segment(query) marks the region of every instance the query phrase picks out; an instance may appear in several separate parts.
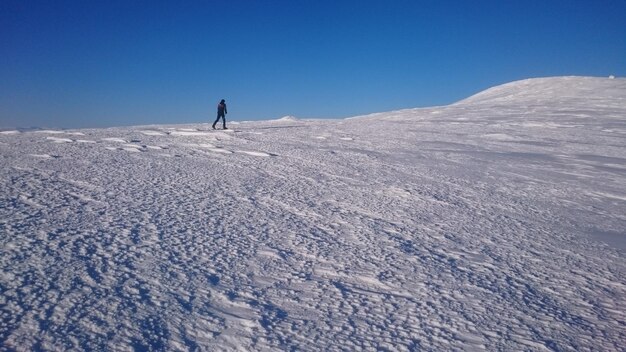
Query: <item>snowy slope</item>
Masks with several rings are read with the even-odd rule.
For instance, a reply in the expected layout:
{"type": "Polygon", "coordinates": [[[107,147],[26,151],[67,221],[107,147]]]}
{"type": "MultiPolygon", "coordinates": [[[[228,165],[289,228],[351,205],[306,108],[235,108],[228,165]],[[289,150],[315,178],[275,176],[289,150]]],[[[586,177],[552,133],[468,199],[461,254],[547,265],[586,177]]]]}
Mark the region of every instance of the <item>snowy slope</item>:
{"type": "Polygon", "coordinates": [[[510,104],[523,107],[530,105],[547,106],[553,109],[557,107],[567,107],[567,105],[580,105],[579,99],[584,99],[584,104],[588,107],[598,105],[601,109],[609,106],[618,108],[623,107],[625,98],[623,90],[623,79],[616,80],[612,79],[588,77],[559,77],[557,78],[541,78],[518,81],[494,87],[466,99],[456,104],[463,105],[473,104],[504,105],[510,104]]]}
{"type": "Polygon", "coordinates": [[[0,132],[0,275],[2,321],[0,339],[5,350],[296,350],[301,351],[370,350],[501,350],[505,351],[594,350],[609,351],[626,349],[626,288],[624,251],[626,218],[626,79],[566,77],[520,81],[493,88],[452,106],[391,112],[337,121],[285,119],[229,125],[235,130],[212,131],[209,124],[59,131],[0,132]]]}

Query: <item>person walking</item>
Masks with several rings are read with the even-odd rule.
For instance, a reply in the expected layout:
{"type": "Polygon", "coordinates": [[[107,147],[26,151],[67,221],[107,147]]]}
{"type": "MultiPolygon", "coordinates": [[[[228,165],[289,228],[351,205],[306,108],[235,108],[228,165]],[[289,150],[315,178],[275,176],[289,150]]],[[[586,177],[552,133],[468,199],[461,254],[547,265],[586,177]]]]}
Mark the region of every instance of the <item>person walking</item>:
{"type": "Polygon", "coordinates": [[[226,104],[224,99],[223,98],[217,106],[217,118],[213,124],[211,128],[215,129],[215,125],[219,122],[220,118],[222,118],[223,124],[223,129],[227,129],[226,125],[225,116],[227,113],[227,109],[226,104]]]}

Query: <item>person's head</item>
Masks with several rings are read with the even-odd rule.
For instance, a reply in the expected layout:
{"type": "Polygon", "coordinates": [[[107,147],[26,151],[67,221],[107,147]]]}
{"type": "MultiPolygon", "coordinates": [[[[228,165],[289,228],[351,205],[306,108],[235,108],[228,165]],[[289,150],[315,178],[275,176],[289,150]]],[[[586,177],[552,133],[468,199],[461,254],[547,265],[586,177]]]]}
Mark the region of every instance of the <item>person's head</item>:
{"type": "Polygon", "coordinates": [[[220,103],[225,103],[225,100],[223,98],[220,103]]]}

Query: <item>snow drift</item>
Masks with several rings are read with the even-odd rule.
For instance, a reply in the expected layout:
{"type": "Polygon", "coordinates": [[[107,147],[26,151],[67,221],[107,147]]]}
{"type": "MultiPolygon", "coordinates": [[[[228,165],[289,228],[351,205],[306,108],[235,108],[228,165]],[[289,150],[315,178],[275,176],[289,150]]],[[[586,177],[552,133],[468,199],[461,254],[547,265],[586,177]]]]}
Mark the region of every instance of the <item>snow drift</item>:
{"type": "Polygon", "coordinates": [[[3,348],[21,350],[454,350],[624,350],[625,294],[623,242],[626,225],[626,79],[566,77],[529,80],[499,86],[447,107],[398,111],[345,120],[257,122],[235,125],[235,130],[212,131],[209,124],[31,132],[7,131],[0,134],[0,277],[2,321],[0,336],[3,348]]]}

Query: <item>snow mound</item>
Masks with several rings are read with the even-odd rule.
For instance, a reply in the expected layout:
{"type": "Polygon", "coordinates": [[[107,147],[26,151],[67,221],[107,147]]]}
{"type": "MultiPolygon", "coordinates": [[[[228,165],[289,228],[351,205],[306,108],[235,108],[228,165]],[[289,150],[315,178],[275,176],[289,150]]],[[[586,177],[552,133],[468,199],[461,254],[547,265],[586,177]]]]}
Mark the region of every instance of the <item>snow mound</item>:
{"type": "Polygon", "coordinates": [[[626,86],[626,79],[613,79],[602,77],[587,77],[570,76],[564,77],[535,78],[517,81],[493,87],[474,95],[455,104],[455,105],[478,104],[487,104],[498,105],[515,103],[522,104],[544,105],[549,104],[571,104],[581,99],[585,101],[594,102],[601,100],[616,100],[623,99],[626,86]]]}
{"type": "Polygon", "coordinates": [[[288,116],[285,116],[275,120],[273,121],[280,122],[293,122],[300,121],[298,118],[290,115],[286,115],[288,116]]]}

